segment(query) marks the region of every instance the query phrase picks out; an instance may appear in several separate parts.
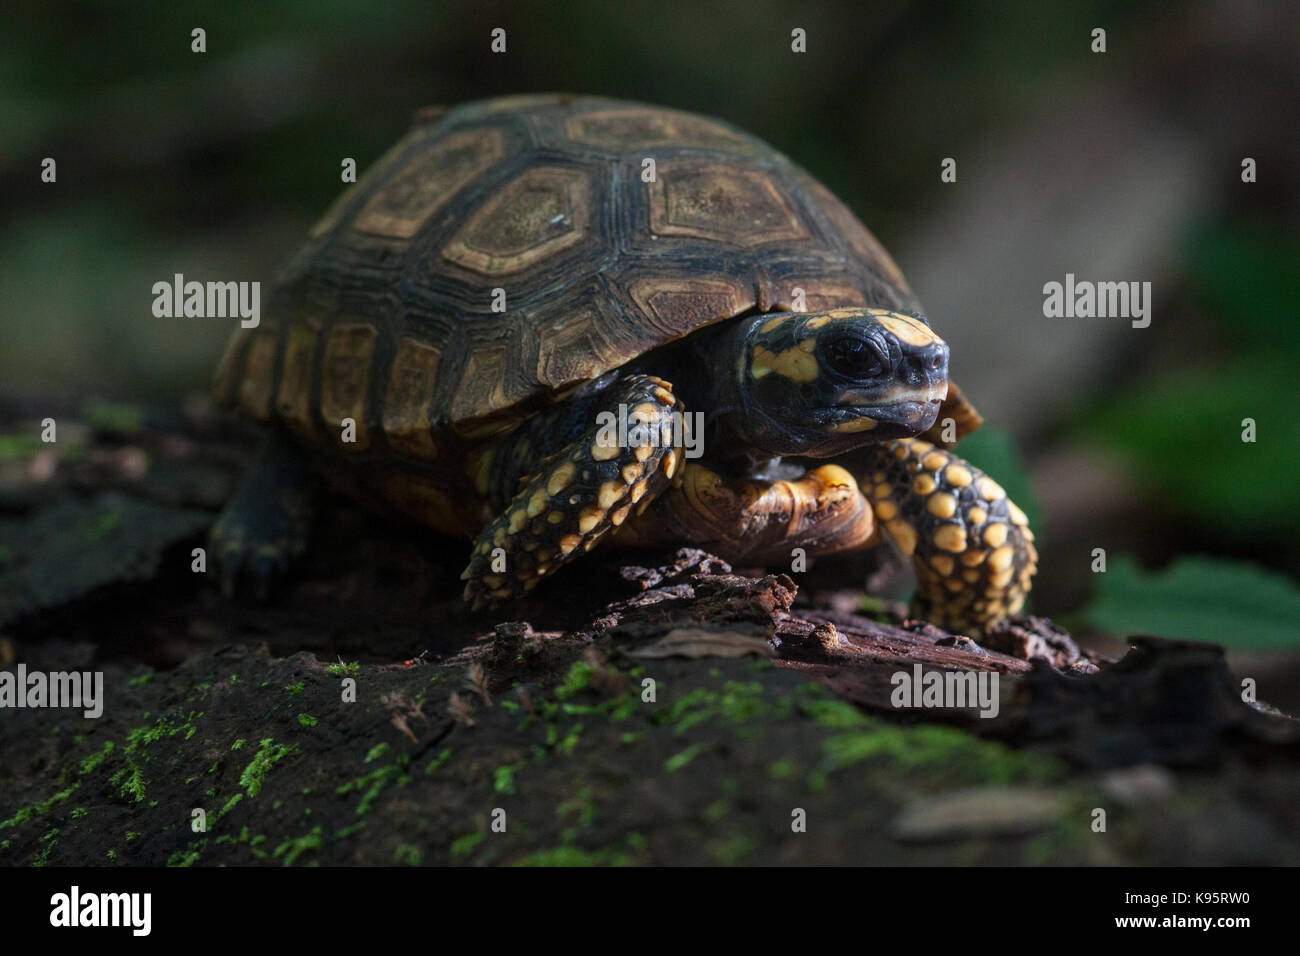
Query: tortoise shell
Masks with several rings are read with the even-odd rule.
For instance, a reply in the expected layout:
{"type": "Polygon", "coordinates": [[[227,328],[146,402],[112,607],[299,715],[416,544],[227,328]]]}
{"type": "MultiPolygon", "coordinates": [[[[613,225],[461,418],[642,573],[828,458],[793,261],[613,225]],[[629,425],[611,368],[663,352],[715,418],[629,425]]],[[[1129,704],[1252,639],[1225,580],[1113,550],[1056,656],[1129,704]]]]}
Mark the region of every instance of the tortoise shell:
{"type": "Polygon", "coordinates": [[[762,141],[719,121],[671,109],[615,100],[541,94],[473,102],[417,125],[327,211],[269,299],[261,326],[237,332],[217,373],[216,396],[259,420],[278,421],[313,445],[431,462],[514,426],[547,401],[703,326],[745,313],[871,306],[911,312],[919,306],[891,257],[843,204],[807,173],[762,141]],[[356,423],[351,442],[338,440],[346,418],[356,423]]]}

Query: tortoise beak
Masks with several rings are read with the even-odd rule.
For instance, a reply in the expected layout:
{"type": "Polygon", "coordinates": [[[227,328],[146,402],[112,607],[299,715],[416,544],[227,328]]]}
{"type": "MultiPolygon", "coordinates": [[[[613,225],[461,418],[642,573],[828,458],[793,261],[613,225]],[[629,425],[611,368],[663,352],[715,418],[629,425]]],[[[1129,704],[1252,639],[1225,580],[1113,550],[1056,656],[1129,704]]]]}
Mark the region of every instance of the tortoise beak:
{"type": "Polygon", "coordinates": [[[861,403],[851,399],[827,410],[828,425],[826,430],[837,433],[850,433],[874,431],[879,427],[885,426],[880,438],[909,436],[921,433],[931,427],[937,419],[946,390],[946,382],[944,387],[923,392],[899,391],[885,398],[877,396],[861,403]]]}

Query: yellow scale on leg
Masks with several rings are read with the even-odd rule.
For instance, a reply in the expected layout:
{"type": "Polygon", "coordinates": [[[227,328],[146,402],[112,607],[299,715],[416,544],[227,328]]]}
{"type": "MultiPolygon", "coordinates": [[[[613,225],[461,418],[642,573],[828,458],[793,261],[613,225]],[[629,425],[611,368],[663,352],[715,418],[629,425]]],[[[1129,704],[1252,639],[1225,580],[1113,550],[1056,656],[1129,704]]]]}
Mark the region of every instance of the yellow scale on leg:
{"type": "Polygon", "coordinates": [[[861,477],[880,525],[901,552],[912,559],[919,582],[912,613],[951,630],[973,632],[1021,610],[1037,567],[1037,555],[1026,517],[995,481],[951,452],[919,439],[892,440],[875,451],[874,471],[861,477]]]}
{"type": "Polygon", "coordinates": [[[682,454],[674,445],[674,411],[681,412],[668,383],[654,376],[631,375],[610,392],[607,410],[623,416],[622,428],[614,429],[597,422],[568,446],[541,463],[536,474],[526,481],[507,507],[479,533],[468,567],[460,577],[467,582],[463,596],[477,609],[525,593],[565,563],[592,549],[601,539],[622,525],[634,509],[642,510],[674,479],[682,454]]]}

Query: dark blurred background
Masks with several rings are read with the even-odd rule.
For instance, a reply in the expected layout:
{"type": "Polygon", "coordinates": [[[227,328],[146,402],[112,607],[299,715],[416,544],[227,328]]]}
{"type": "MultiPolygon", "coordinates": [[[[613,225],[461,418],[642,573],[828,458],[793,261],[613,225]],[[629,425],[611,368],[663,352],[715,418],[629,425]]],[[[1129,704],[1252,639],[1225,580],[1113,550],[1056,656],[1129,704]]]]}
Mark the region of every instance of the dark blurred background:
{"type": "MultiPolygon", "coordinates": [[[[152,317],[152,283],[172,276],[271,281],[339,189],[340,159],[353,156],[362,171],[404,132],[415,108],[514,92],[560,90],[638,99],[719,116],[768,140],[840,194],[893,253],[953,350],[953,374],[991,422],[962,449],[1001,480],[1033,518],[1044,553],[1033,608],[1093,633],[1151,631],[1217,640],[1245,648],[1300,647],[1300,461],[1300,258],[1296,230],[1300,205],[1300,16],[1294,2],[1112,2],[1095,4],[884,2],[702,4],[695,2],[522,4],[271,0],[252,5],[10,2],[0,43],[0,381],[6,394],[178,406],[203,394],[230,323],[152,317]],[[1045,319],[1042,286],[1071,272],[1081,279],[1152,282],[1152,326],[1134,330],[1125,319],[1045,319]],[[40,183],[41,160],[57,159],[57,184],[40,183]],[[494,27],[507,30],[507,53],[488,52],[494,27]],[[940,182],[940,161],[957,159],[957,183],[940,182]],[[791,54],[791,30],[806,30],[807,54],[791,54]],[[207,53],[191,53],[192,28],[206,29],[207,53]],[[1243,158],[1256,160],[1258,182],[1242,183],[1243,158]],[[1242,442],[1242,419],[1255,419],[1258,441],[1242,442]],[[1093,29],[1106,30],[1106,53],[1091,52],[1093,29]],[[1093,573],[1094,548],[1106,549],[1107,573],[1093,573]]],[[[0,421],[0,457],[26,454],[32,421],[0,421]]]]}

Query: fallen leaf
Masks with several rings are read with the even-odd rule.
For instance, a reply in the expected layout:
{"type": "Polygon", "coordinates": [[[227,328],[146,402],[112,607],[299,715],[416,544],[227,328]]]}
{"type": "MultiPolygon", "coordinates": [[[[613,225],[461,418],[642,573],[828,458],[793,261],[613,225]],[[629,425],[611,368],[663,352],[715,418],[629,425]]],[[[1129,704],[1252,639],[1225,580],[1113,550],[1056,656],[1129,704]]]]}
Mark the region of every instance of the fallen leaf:
{"type": "Polygon", "coordinates": [[[951,791],[920,799],[908,805],[892,824],[892,835],[898,840],[950,840],[1031,833],[1050,825],[1066,811],[1065,798],[1058,791],[1029,788],[979,787],[951,791]]]}
{"type": "Polygon", "coordinates": [[[679,628],[671,631],[654,644],[627,652],[629,656],[639,658],[658,658],[673,657],[696,658],[718,657],[731,658],[752,654],[763,657],[771,657],[773,653],[771,646],[765,638],[731,631],[712,631],[696,628],[679,628]]]}

